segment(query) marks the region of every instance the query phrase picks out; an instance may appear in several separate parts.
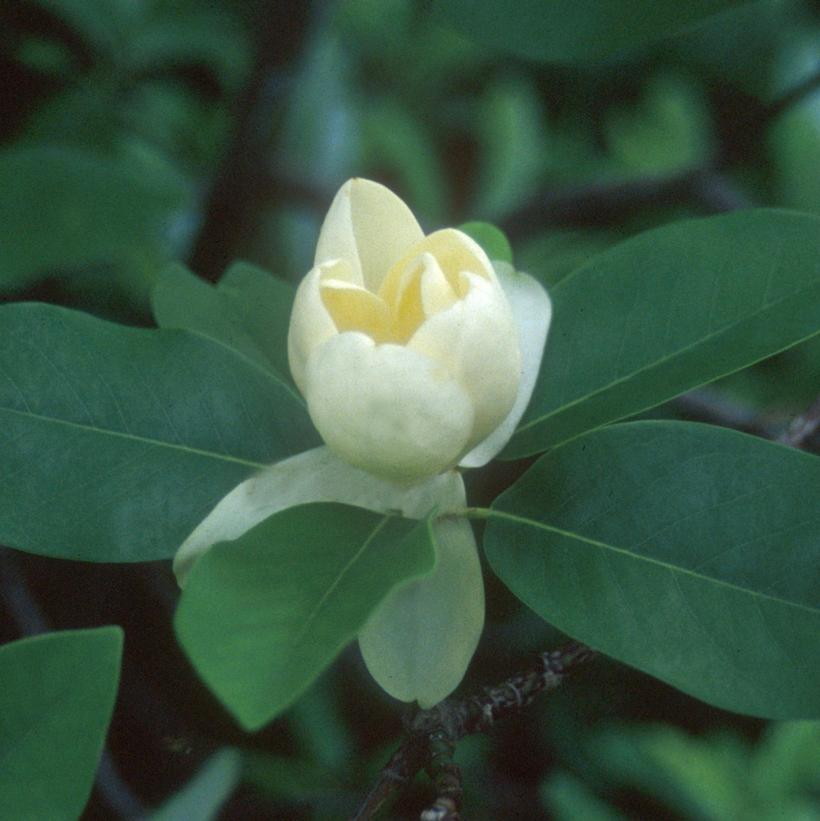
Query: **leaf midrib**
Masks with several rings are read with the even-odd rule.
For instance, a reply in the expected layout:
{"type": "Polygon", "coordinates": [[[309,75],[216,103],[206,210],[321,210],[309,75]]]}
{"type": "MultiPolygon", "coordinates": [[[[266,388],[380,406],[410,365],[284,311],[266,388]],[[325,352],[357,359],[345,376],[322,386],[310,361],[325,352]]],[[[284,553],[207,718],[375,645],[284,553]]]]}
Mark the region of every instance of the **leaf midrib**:
{"type": "Polygon", "coordinates": [[[345,564],[334,580],[327,588],[309,614],[302,628],[294,639],[294,644],[299,645],[312,626],[322,609],[338,587],[342,580],[369,547],[387,523],[391,517],[385,515],[366,538],[361,546],[345,564]]]}
{"type": "Polygon", "coordinates": [[[665,562],[659,559],[632,552],[627,549],[608,544],[574,532],[528,518],[496,509],[491,507],[488,511],[489,516],[523,525],[530,526],[590,545],[599,549],[619,554],[632,560],[655,565],[673,573],[689,576],[707,584],[723,587],[747,595],[773,602],[782,606],[798,609],[816,617],[820,612],[816,609],[798,602],[791,601],[716,578],[707,576],[690,569],[665,562]]]}
{"type": "Polygon", "coordinates": [[[154,447],[166,448],[193,455],[241,465],[256,469],[265,467],[265,464],[225,454],[218,453],[181,444],[140,436],[133,434],[76,422],[26,411],[9,408],[0,408],[0,414],[5,413],[24,417],[51,424],[72,428],[105,436],[110,436],[135,442],[154,447]]]}

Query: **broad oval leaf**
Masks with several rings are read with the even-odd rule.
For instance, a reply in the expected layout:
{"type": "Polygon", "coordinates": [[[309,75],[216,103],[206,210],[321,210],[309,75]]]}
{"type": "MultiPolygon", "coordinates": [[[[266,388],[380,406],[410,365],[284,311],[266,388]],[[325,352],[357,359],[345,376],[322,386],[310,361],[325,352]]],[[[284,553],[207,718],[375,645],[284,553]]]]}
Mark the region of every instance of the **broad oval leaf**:
{"type": "Polygon", "coordinates": [[[539,452],[596,427],[646,410],[690,389],[740,369],[820,333],[820,218],[800,213],[762,209],[676,223],[636,236],[596,257],[551,289],[555,315],[530,406],[503,457],[513,458],[539,452]]]}
{"type": "Polygon", "coordinates": [[[0,439],[4,460],[0,480],[0,542],[34,553],[90,561],[139,561],[168,558],[219,499],[258,467],[318,444],[318,438],[296,391],[212,341],[183,331],[142,330],[115,325],[78,312],[41,304],[11,304],[0,309],[0,439]]]}
{"type": "Polygon", "coordinates": [[[56,821],[72,821],[80,816],[91,790],[115,701],[119,678],[123,633],[117,626],[97,629],[57,632],[20,640],[0,647],[0,814],[7,819],[52,819],[56,821]]]}
{"type": "Polygon", "coordinates": [[[526,0],[516,3],[514,13],[510,13],[510,8],[498,0],[436,0],[432,7],[437,17],[452,24],[465,34],[492,48],[536,60],[560,63],[572,63],[600,60],[623,51],[640,47],[679,33],[705,21],[714,14],[742,4],[748,0],[585,0],[526,0]]]}
{"type": "Polygon", "coordinates": [[[289,284],[248,263],[236,262],[229,268],[216,287],[197,277],[178,262],[164,271],[150,295],[156,323],[163,328],[180,328],[193,331],[216,340],[245,356],[285,380],[291,379],[287,357],[287,335],[294,290],[289,284]]]}
{"type": "Polygon", "coordinates": [[[358,633],[373,610],[398,583],[432,570],[434,552],[428,523],[392,517],[331,502],[292,507],[273,515],[234,541],[219,543],[202,556],[189,574],[175,618],[177,637],[202,678],[245,729],[257,730],[291,704],[358,633]]]}
{"type": "Polygon", "coordinates": [[[495,572],[523,602],[564,632],[710,703],[738,712],[773,718],[820,717],[820,458],[723,428],[679,422],[638,422],[609,427],[578,438],[546,454],[494,504],[485,539],[486,552],[495,572]]]}

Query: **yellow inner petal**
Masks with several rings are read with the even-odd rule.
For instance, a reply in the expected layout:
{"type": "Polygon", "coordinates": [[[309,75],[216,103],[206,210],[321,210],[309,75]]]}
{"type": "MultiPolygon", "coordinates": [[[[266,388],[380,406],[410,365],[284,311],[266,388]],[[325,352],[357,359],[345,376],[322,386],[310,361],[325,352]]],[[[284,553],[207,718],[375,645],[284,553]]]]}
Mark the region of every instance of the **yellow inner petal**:
{"type": "Polygon", "coordinates": [[[391,319],[388,307],[381,298],[362,288],[338,281],[330,280],[322,283],[321,290],[323,301],[339,332],[350,331],[359,331],[368,335],[377,343],[391,342],[391,319]]]}
{"type": "Polygon", "coordinates": [[[326,279],[320,284],[324,303],[339,331],[359,331],[368,335],[378,344],[387,343],[406,344],[426,319],[447,309],[465,296],[470,287],[469,280],[462,273],[478,268],[477,275],[483,276],[482,265],[469,250],[453,240],[459,232],[445,230],[432,235],[420,243],[416,253],[409,255],[392,266],[384,278],[377,294],[355,285],[336,279],[326,279]]]}
{"type": "Polygon", "coordinates": [[[421,268],[417,266],[408,273],[403,282],[395,301],[391,304],[392,332],[395,341],[401,344],[405,344],[425,319],[421,296],[421,268]]]}

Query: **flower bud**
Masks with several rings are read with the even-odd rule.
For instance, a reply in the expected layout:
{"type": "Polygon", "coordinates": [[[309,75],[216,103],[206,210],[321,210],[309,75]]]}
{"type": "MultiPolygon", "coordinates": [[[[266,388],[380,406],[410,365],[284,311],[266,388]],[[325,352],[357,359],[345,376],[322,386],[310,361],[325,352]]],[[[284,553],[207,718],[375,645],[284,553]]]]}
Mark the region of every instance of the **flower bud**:
{"type": "MultiPolygon", "coordinates": [[[[463,232],[448,228],[425,236],[406,204],[384,187],[368,180],[352,179],[338,191],[321,229],[314,265],[297,290],[289,331],[288,352],[293,378],[307,402],[312,420],[329,447],[350,464],[390,480],[409,483],[447,470],[505,426],[505,442],[518,419],[509,424],[511,411],[521,404],[522,362],[519,328],[496,272],[481,247],[463,232]]],[[[492,446],[493,455],[504,444],[492,446]]]]}

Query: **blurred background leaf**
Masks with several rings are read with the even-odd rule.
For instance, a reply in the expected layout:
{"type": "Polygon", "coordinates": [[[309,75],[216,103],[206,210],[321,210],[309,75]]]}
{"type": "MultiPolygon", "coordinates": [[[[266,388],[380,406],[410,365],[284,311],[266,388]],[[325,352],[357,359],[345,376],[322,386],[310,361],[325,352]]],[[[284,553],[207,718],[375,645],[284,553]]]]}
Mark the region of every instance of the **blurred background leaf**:
{"type": "Polygon", "coordinates": [[[437,0],[434,6],[436,13],[460,29],[488,46],[532,59],[559,62],[579,62],[601,60],[619,52],[642,47],[648,43],[667,38],[704,22],[711,16],[741,4],[745,0],[692,0],[684,4],[669,0],[543,0],[518,3],[515,15],[493,0],[459,0],[452,2],[437,0]]]}

